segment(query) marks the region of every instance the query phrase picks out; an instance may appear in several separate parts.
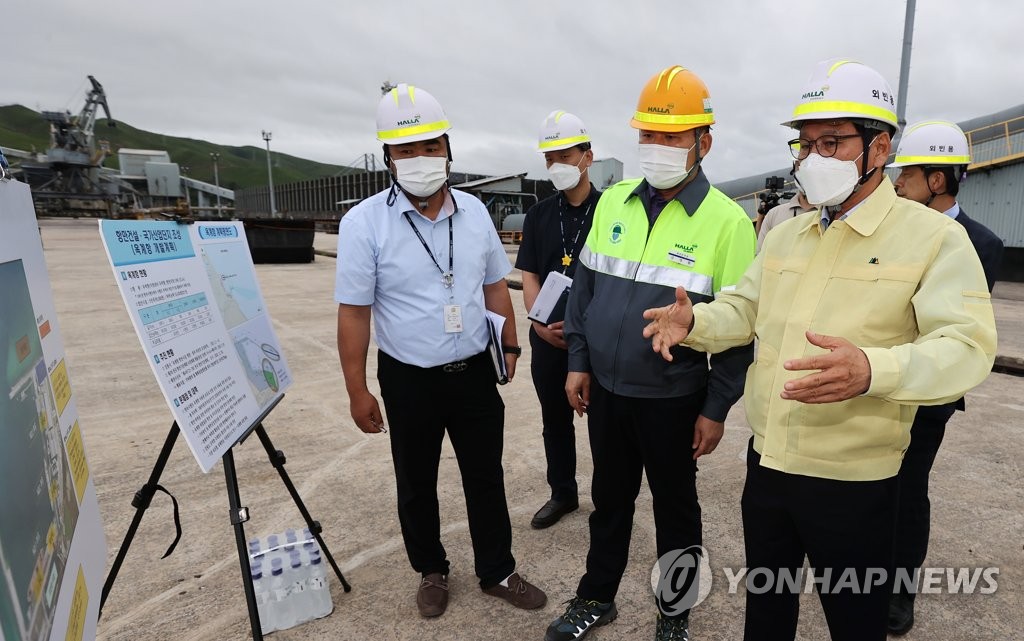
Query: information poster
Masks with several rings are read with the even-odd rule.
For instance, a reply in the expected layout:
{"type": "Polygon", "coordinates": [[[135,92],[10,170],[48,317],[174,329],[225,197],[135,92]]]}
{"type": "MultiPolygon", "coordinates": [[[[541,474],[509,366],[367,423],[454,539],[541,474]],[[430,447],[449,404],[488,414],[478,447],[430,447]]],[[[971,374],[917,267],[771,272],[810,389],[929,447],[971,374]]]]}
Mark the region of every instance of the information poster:
{"type": "Polygon", "coordinates": [[[208,472],[223,455],[290,385],[291,375],[270,320],[257,280],[241,222],[197,222],[189,225],[175,222],[100,220],[100,231],[116,280],[139,339],[171,411],[203,472],[208,472]]]}
{"type": "Polygon", "coordinates": [[[86,640],[95,638],[100,597],[106,561],[106,546],[93,482],[84,447],[73,382],[69,379],[63,344],[29,188],[23,183],[0,180],[0,407],[0,637],[3,641],[86,640]]]}

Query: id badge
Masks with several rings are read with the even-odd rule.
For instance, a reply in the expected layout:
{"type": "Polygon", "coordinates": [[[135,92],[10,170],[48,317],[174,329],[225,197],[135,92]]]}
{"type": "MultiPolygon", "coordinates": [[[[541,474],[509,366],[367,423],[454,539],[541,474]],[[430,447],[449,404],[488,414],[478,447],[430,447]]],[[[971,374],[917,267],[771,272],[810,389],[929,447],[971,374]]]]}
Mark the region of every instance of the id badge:
{"type": "Polygon", "coordinates": [[[444,306],[444,327],[446,333],[459,333],[463,331],[463,320],[462,316],[461,305],[453,304],[444,306]]]}

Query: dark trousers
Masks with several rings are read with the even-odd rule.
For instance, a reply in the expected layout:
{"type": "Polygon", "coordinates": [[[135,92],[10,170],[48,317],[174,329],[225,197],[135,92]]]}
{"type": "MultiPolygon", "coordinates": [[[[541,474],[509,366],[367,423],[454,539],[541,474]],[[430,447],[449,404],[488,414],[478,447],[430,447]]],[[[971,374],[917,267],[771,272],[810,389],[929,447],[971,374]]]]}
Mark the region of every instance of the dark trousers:
{"type": "Polygon", "coordinates": [[[760,457],[750,445],[748,452],[748,470],[741,502],[747,569],[745,641],[791,641],[795,638],[799,609],[799,593],[807,584],[807,577],[795,584],[777,579],[798,576],[806,555],[809,560],[832,640],[885,641],[887,632],[888,597],[891,592],[891,565],[897,489],[896,477],[878,481],[842,481],[790,474],[760,467],[760,457]]]}
{"type": "Polygon", "coordinates": [[[531,327],[529,334],[531,349],[531,374],[540,405],[543,428],[543,438],[547,467],[546,479],[551,489],[551,498],[560,501],[577,501],[575,428],[573,422],[574,411],[568,402],[565,385],[568,369],[568,351],[553,346],[541,338],[531,327]]]}
{"type": "Polygon", "coordinates": [[[913,575],[922,565],[926,557],[930,528],[930,502],[928,496],[928,486],[930,471],[943,438],[946,424],[955,411],[955,403],[919,408],[911,429],[911,442],[906,452],[898,475],[899,491],[894,561],[897,580],[895,587],[897,592],[915,595],[913,575]]]}
{"type": "Polygon", "coordinates": [[[692,458],[692,443],[695,423],[704,402],[705,392],[684,397],[653,399],[630,398],[611,393],[592,378],[588,411],[590,439],[594,463],[591,494],[595,508],[589,519],[590,543],[585,574],[578,584],[577,595],[584,599],[608,602],[614,599],[627,564],[635,505],[644,471],[652,494],[658,557],[674,550],[682,550],[702,543],[701,513],[696,490],[696,463],[692,458]]]}
{"type": "Polygon", "coordinates": [[[441,541],[437,489],[438,467],[443,438],[446,430],[455,453],[461,474],[474,553],[475,572],[483,589],[495,585],[515,571],[515,562],[511,552],[511,528],[503,482],[502,456],[503,442],[504,404],[496,388],[494,372],[486,352],[468,359],[468,367],[460,372],[446,373],[439,367],[426,369],[404,364],[379,350],[378,355],[378,379],[387,416],[397,483],[398,514],[407,553],[413,569],[424,575],[436,572],[448,574],[449,564],[441,541]]]}

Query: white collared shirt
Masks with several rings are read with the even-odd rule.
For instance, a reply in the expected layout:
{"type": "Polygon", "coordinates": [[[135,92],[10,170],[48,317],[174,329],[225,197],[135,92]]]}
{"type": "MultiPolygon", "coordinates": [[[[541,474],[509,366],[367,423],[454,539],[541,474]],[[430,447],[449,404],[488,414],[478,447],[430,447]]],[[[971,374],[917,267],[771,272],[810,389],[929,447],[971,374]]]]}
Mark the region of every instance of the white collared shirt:
{"type": "Polygon", "coordinates": [[[402,191],[392,206],[387,206],[388,190],[360,202],[341,219],[339,230],[335,301],[343,304],[372,306],[377,346],[389,355],[405,363],[421,367],[431,367],[473,356],[485,350],[487,343],[483,286],[497,282],[511,272],[511,266],[488,212],[482,202],[467,193],[452,190],[457,212],[448,204],[433,221],[417,212],[402,191]],[[440,272],[402,213],[406,211],[443,271],[447,271],[449,262],[449,217],[452,221],[454,285],[451,289],[445,287],[440,272]],[[444,311],[447,305],[460,305],[463,328],[461,332],[445,333],[444,311]]]}

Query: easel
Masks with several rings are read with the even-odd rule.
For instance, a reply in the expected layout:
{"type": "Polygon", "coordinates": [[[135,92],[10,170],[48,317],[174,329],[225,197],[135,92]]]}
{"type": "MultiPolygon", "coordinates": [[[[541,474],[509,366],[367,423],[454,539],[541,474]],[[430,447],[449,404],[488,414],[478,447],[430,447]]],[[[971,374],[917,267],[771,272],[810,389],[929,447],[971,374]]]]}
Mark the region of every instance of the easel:
{"type": "MultiPolygon", "coordinates": [[[[272,464],[277,470],[292,499],[329,562],[346,593],[352,590],[322,538],[320,523],[312,518],[284,468],[286,460],[284,453],[275,449],[261,422],[283,398],[282,394],[272,403],[245,433],[224,454],[222,458],[230,509],[229,517],[234,530],[252,634],[253,641],[262,641],[263,637],[250,572],[249,554],[243,524],[250,519],[247,506],[242,508],[233,456],[233,448],[242,443],[254,431],[263,445],[272,464]]],[[[104,605],[144,514],[159,487],[159,481],[180,431],[177,420],[172,425],[148,481],[134,496],[132,504],[136,511],[103,586],[100,604],[100,617],[104,605]]]]}

